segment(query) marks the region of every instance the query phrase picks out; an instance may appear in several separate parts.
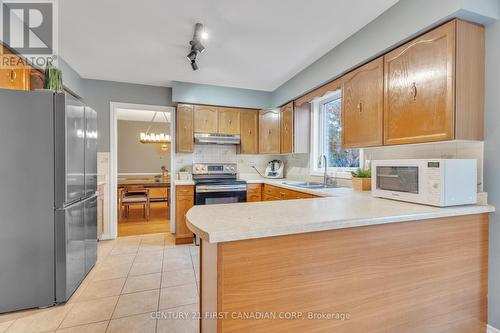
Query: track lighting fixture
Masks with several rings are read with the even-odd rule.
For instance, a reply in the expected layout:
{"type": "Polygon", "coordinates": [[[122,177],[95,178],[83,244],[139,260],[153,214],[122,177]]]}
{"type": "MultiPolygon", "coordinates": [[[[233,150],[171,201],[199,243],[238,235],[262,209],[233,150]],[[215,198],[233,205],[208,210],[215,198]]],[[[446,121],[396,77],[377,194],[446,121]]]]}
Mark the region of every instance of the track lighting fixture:
{"type": "Polygon", "coordinates": [[[193,70],[194,71],[198,70],[198,66],[195,61],[196,60],[192,60],[191,62],[191,66],[193,70]]]}
{"type": "Polygon", "coordinates": [[[193,61],[196,59],[197,54],[195,50],[192,50],[187,56],[188,60],[193,61]]]}
{"type": "Polygon", "coordinates": [[[198,69],[198,66],[196,62],[196,58],[198,54],[205,51],[205,47],[201,44],[200,40],[208,38],[208,33],[204,29],[203,24],[199,23],[196,23],[194,31],[193,38],[189,43],[191,47],[189,54],[188,53],[187,58],[190,62],[191,66],[194,71],[198,69]]]}

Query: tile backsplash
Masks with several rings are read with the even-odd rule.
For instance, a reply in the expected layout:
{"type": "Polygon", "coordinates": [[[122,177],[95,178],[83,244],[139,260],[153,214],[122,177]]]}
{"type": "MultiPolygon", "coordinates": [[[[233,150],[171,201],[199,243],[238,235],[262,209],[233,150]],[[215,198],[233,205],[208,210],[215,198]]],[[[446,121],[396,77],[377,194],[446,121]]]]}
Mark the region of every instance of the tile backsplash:
{"type": "Polygon", "coordinates": [[[450,141],[448,142],[431,143],[393,146],[388,146],[369,148],[364,148],[364,160],[407,159],[425,159],[429,158],[458,159],[476,159],[478,170],[477,174],[478,178],[478,190],[482,192],[483,184],[483,168],[484,146],[483,142],[477,141],[450,141]]]}
{"type": "MultiPolygon", "coordinates": [[[[175,173],[182,167],[187,167],[189,171],[193,162],[224,162],[237,163],[240,174],[251,175],[258,176],[252,166],[255,166],[259,171],[263,173],[268,161],[275,159],[280,159],[284,161],[286,166],[285,173],[287,178],[298,179],[320,180],[319,177],[312,177],[309,172],[310,154],[276,155],[242,155],[236,154],[236,146],[224,145],[195,145],[193,154],[176,154],[175,173]]],[[[482,192],[483,176],[483,159],[484,147],[483,142],[473,141],[450,141],[446,142],[390,146],[367,148],[364,149],[364,159],[369,160],[392,159],[414,159],[437,158],[459,158],[476,159],[478,162],[478,189],[482,192]]]]}

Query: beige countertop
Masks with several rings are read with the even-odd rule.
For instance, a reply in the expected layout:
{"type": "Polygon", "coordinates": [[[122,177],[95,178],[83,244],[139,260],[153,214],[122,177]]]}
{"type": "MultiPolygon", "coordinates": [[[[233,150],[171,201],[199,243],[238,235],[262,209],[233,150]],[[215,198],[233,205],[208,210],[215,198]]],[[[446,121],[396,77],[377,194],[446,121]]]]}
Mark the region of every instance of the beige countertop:
{"type": "Polygon", "coordinates": [[[293,186],[281,184],[284,180],[257,179],[251,180],[246,180],[250,183],[265,183],[324,197],[322,198],[229,204],[196,206],[189,210],[186,216],[187,226],[196,234],[210,243],[214,243],[294,234],[383,224],[446,217],[488,213],[492,212],[496,209],[492,206],[468,205],[442,208],[371,197],[369,192],[356,192],[349,188],[339,188],[314,190],[303,189],[293,186]]]}

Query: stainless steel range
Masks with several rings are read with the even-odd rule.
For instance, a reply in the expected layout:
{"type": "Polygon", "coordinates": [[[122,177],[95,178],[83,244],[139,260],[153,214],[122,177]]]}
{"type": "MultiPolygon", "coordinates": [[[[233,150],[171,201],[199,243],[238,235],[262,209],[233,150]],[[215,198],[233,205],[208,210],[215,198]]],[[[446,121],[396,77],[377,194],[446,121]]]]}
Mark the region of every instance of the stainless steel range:
{"type": "Polygon", "coordinates": [[[195,182],[195,205],[220,204],[242,202],[246,202],[246,181],[237,180],[237,165],[234,163],[193,163],[193,179],[195,182]]]}

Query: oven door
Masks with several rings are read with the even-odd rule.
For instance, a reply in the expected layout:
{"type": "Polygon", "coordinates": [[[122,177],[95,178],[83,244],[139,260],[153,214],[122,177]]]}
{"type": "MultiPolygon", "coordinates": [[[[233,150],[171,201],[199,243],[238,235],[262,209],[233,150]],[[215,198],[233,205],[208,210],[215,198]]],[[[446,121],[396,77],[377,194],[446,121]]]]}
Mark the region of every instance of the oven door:
{"type": "Polygon", "coordinates": [[[195,205],[200,205],[221,204],[242,202],[246,202],[246,185],[196,185],[195,190],[195,205]]]}

